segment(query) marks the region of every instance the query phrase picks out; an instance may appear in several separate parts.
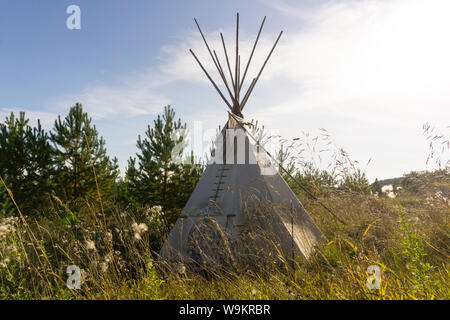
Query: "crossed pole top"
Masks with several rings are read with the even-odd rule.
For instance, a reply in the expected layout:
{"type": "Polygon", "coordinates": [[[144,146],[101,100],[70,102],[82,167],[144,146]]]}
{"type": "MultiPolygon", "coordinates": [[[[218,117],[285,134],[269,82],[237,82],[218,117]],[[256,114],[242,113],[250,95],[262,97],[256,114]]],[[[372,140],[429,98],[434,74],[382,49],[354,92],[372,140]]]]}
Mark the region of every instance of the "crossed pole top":
{"type": "Polygon", "coordinates": [[[266,19],[266,17],[264,17],[245,68],[241,78],[241,58],[239,52],[239,13],[237,13],[236,32],[236,50],[235,57],[234,74],[229,60],[224,38],[222,33],[220,33],[223,48],[230,79],[231,79],[231,88],[227,80],[227,77],[221,63],[215,50],[211,51],[207,41],[195,17],[194,20],[203,39],[212,60],[224,84],[230,98],[231,102],[228,100],[208,73],[191,48],[190,51],[212,84],[233,114],[243,118],[242,111],[250,96],[258,80],[273,52],[283,32],[281,31],[256,77],[251,82],[246,92],[241,99],[241,90],[257,44],[266,19]]]}

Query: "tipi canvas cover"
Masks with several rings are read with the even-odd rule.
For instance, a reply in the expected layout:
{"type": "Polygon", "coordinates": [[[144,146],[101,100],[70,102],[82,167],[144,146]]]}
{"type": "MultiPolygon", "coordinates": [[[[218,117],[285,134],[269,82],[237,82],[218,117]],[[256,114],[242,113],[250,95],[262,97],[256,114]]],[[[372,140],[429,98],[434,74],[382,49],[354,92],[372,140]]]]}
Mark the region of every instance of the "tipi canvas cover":
{"type": "Polygon", "coordinates": [[[270,254],[289,258],[298,254],[309,257],[314,247],[322,238],[322,234],[287,184],[275,168],[266,154],[247,133],[244,126],[236,116],[230,116],[229,121],[216,141],[215,155],[207,166],[195,189],[178,219],[162,249],[161,255],[166,260],[186,263],[209,264],[222,263],[226,261],[259,258],[267,258],[270,254]]]}
{"type": "Polygon", "coordinates": [[[308,258],[317,244],[323,236],[292,191],[275,168],[265,151],[253,137],[243,119],[242,112],[265,66],[281,37],[281,32],[257,75],[251,82],[242,98],[240,93],[244,86],[244,81],[264,24],[265,18],[263,20],[244,71],[241,77],[241,57],[238,50],[239,26],[239,13],[237,17],[235,60],[232,69],[223,34],[221,38],[227,64],[221,64],[216,51],[210,48],[198,22],[194,19],[216,69],[231,100],[228,100],[191,49],[191,53],[230,110],[228,121],[215,143],[215,154],[207,166],[195,189],[169,235],[161,251],[161,256],[165,261],[210,265],[259,259],[266,259],[270,257],[292,258],[299,253],[308,258]],[[229,71],[230,84],[226,75],[229,71]],[[229,67],[224,69],[221,65],[229,67]]]}

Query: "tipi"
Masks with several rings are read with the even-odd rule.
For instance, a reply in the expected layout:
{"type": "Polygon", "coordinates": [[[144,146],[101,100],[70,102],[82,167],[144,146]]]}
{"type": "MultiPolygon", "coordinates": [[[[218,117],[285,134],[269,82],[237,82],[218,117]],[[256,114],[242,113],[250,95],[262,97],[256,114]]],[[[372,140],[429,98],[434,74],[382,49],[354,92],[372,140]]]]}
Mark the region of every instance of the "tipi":
{"type": "Polygon", "coordinates": [[[242,77],[240,75],[240,58],[238,48],[239,26],[239,13],[237,16],[235,70],[233,75],[222,32],[221,37],[232,86],[228,84],[225,73],[215,51],[212,52],[196,19],[194,19],[216,68],[231,99],[231,104],[225,97],[192,50],[189,50],[230,110],[229,118],[215,143],[215,151],[195,189],[169,235],[161,251],[162,258],[167,261],[208,265],[245,259],[276,257],[291,257],[299,253],[308,258],[316,245],[323,239],[323,235],[272,163],[275,159],[255,140],[244,120],[241,112],[282,34],[280,33],[261,69],[248,88],[246,94],[240,100],[240,93],[244,81],[266,18],[263,20],[242,77]]]}

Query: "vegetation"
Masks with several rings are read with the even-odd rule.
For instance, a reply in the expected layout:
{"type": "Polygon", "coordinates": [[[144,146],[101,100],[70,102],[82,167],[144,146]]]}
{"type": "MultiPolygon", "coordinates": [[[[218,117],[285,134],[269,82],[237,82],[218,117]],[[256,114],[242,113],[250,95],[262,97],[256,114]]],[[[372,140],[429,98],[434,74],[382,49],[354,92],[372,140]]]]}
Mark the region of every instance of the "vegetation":
{"type": "MultiPolygon", "coordinates": [[[[119,177],[116,160],[106,156],[105,142],[100,136],[80,104],[76,104],[64,119],[58,118],[49,135],[39,126],[31,128],[22,112],[17,119],[13,113],[0,127],[0,299],[289,299],[450,299],[449,237],[450,173],[448,167],[432,172],[412,173],[391,181],[377,181],[371,185],[356,163],[341,148],[330,149],[330,165],[323,169],[315,160],[317,148],[308,136],[294,141],[279,150],[278,157],[288,172],[345,222],[340,223],[306,193],[288,175],[284,177],[327,238],[327,242],[319,247],[311,259],[278,257],[254,267],[235,266],[194,273],[179,265],[167,265],[158,260],[158,253],[175,220],[202,173],[203,166],[196,165],[192,156],[185,157],[183,146],[185,126],[169,105],[137,142],[138,154],[131,158],[124,178],[119,177]],[[381,271],[380,289],[370,289],[367,285],[368,277],[367,268],[372,265],[379,266],[381,271]],[[68,289],[67,267],[77,265],[81,271],[80,289],[68,289]],[[392,183],[394,197],[383,196],[382,187],[392,183]],[[311,151],[311,157],[306,157],[304,149],[311,151]]],[[[324,130],[322,140],[326,145],[332,140],[324,130]]]]}
{"type": "Polygon", "coordinates": [[[125,182],[125,189],[132,203],[146,204],[151,203],[156,203],[162,206],[166,212],[183,208],[203,171],[203,166],[195,164],[192,156],[185,158],[183,154],[186,144],[187,135],[186,124],[181,124],[181,119],[175,120],[175,112],[170,106],[166,106],[162,116],[158,115],[152,127],[148,126],[145,139],[138,137],[137,146],[138,150],[137,159],[132,157],[129,159],[125,182]]]}
{"type": "Polygon", "coordinates": [[[53,163],[53,174],[52,179],[55,183],[58,197],[66,201],[70,199],[77,199],[85,197],[95,197],[97,193],[96,188],[97,182],[105,195],[110,195],[114,188],[115,182],[118,176],[118,167],[116,158],[111,160],[106,154],[105,142],[103,138],[99,136],[95,126],[91,126],[91,120],[83,110],[81,104],[76,104],[70,111],[63,121],[60,116],[55,122],[53,131],[50,134],[50,140],[54,146],[51,151],[53,163]],[[94,166],[96,174],[96,182],[92,174],[92,166],[94,166]]]}

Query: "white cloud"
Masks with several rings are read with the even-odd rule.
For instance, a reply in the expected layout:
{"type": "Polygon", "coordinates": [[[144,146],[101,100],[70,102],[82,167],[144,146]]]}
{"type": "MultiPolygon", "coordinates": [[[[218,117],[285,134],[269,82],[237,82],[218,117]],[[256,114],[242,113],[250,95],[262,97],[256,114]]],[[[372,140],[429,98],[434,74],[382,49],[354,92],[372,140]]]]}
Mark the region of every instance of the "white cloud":
{"type": "MultiPolygon", "coordinates": [[[[371,177],[397,175],[410,170],[422,168],[425,162],[425,145],[421,139],[421,124],[427,121],[439,125],[448,125],[450,97],[447,86],[450,81],[450,43],[448,39],[450,2],[443,0],[429,1],[409,0],[371,1],[331,1],[308,11],[280,2],[263,2],[289,17],[301,18],[301,24],[298,30],[284,34],[255,91],[244,111],[248,118],[256,118],[271,128],[280,128],[281,135],[294,136],[298,131],[324,127],[338,133],[336,140],[364,161],[373,156],[371,177]]],[[[177,107],[189,107],[189,112],[177,112],[183,118],[198,119],[207,113],[212,114],[226,108],[217,95],[214,99],[211,94],[214,90],[187,50],[192,48],[218,83],[219,79],[199,34],[192,29],[184,33],[183,41],[163,47],[159,66],[127,78],[118,86],[91,86],[75,97],[85,105],[90,114],[97,118],[150,115],[160,112],[163,105],[172,103],[177,107]],[[193,98],[187,91],[192,88],[202,93],[193,98]],[[184,96],[179,94],[180,87],[186,88],[184,96]]],[[[248,84],[257,72],[277,35],[263,33],[247,78],[248,84]]],[[[241,43],[242,67],[246,63],[255,35],[242,31],[241,43]]],[[[222,58],[222,67],[226,68],[218,31],[204,30],[209,42],[222,58]]],[[[224,34],[229,44],[230,59],[234,61],[233,45],[234,30],[225,28],[224,34]]],[[[226,119],[214,114],[214,120],[209,117],[208,125],[222,124],[226,119]]]]}
{"type": "MultiPolygon", "coordinates": [[[[424,116],[424,109],[439,111],[444,110],[442,106],[450,101],[446,86],[450,77],[450,64],[447,57],[450,53],[450,44],[444,39],[450,23],[444,16],[450,7],[447,1],[435,1],[435,7],[424,1],[351,1],[327,4],[306,20],[307,26],[295,34],[287,35],[273,61],[273,75],[288,79],[298,86],[302,93],[291,95],[295,101],[301,101],[306,108],[323,108],[340,116],[346,116],[382,122],[396,120],[392,124],[403,126],[424,116]]],[[[297,104],[291,103],[292,111],[297,110],[297,104]]]]}
{"type": "Polygon", "coordinates": [[[299,9],[299,8],[284,1],[262,0],[260,0],[261,3],[287,16],[290,16],[298,18],[305,18],[311,15],[311,13],[303,9],[299,9]]]}
{"type": "MultiPolygon", "coordinates": [[[[257,113],[259,118],[281,128],[283,134],[291,134],[301,126],[311,128],[311,123],[337,132],[337,140],[346,148],[351,149],[351,154],[363,160],[373,156],[372,167],[368,169],[370,177],[387,177],[413,170],[424,169],[427,150],[425,141],[421,134],[421,126],[426,120],[443,127],[448,124],[450,113],[450,95],[447,87],[450,82],[450,43],[446,40],[450,22],[446,17],[450,5],[448,1],[411,1],[362,1],[330,2],[306,15],[302,15],[304,26],[296,32],[287,34],[277,51],[266,74],[267,81],[260,84],[260,88],[247,109],[252,110],[258,105],[257,113]],[[275,91],[277,100],[272,99],[275,91]]],[[[283,6],[280,12],[286,13],[283,6]]]]}
{"type": "Polygon", "coordinates": [[[101,119],[119,117],[123,117],[127,118],[157,113],[162,106],[170,103],[170,99],[158,92],[158,89],[165,84],[167,80],[160,74],[152,69],[150,69],[137,75],[122,78],[119,84],[115,86],[105,85],[93,85],[86,88],[80,93],[67,96],[61,97],[52,103],[55,108],[62,107],[66,108],[72,105],[76,102],[81,102],[88,113],[95,119],[101,119]]]}

